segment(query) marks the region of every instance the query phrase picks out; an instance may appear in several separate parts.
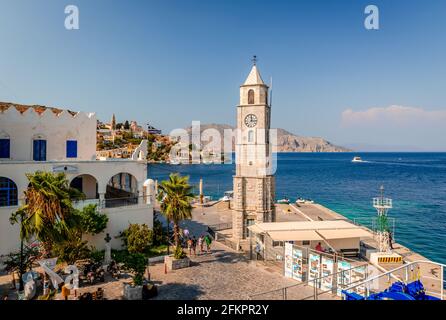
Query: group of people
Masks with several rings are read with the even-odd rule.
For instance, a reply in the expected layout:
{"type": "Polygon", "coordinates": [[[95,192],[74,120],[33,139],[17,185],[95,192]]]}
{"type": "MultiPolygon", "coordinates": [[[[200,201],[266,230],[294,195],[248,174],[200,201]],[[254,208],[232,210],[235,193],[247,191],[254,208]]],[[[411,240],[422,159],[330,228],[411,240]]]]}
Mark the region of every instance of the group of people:
{"type": "Polygon", "coordinates": [[[206,234],[207,235],[202,235],[197,239],[195,236],[187,238],[187,246],[189,251],[189,255],[193,255],[191,254],[197,255],[197,246],[199,251],[198,253],[202,255],[205,251],[205,245],[206,247],[206,253],[210,253],[212,240],[210,236],[206,234]]]}

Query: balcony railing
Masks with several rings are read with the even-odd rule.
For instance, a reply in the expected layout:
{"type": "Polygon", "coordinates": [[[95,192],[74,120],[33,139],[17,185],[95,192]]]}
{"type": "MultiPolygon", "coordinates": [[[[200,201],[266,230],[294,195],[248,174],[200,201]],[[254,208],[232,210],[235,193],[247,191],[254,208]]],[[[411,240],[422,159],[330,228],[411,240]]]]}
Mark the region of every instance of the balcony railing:
{"type": "Polygon", "coordinates": [[[97,205],[98,209],[123,207],[134,206],[140,204],[149,204],[151,199],[147,199],[147,202],[145,196],[130,196],[132,197],[110,198],[101,200],[99,199],[90,199],[78,201],[74,201],[73,204],[74,208],[78,209],[78,210],[83,208],[88,205],[92,204],[97,205]]]}
{"type": "Polygon", "coordinates": [[[136,197],[115,198],[109,199],[104,199],[101,204],[102,204],[102,208],[113,208],[120,207],[133,206],[138,204],[138,203],[143,201],[143,199],[139,199],[139,197],[134,196],[136,197]]]}

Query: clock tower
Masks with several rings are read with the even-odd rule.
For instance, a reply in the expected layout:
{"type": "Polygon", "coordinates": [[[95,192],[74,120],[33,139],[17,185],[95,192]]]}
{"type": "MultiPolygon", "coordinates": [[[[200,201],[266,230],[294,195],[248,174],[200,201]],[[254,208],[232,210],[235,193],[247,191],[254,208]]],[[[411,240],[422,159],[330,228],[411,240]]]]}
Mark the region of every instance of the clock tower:
{"type": "Polygon", "coordinates": [[[248,237],[248,226],[258,222],[275,222],[275,208],[274,204],[275,194],[275,178],[271,170],[271,148],[269,138],[271,111],[268,101],[268,87],[263,81],[256,65],[256,57],[254,56],[252,68],[244,84],[240,86],[240,103],[237,107],[237,134],[235,147],[236,157],[236,172],[233,178],[234,197],[233,204],[233,239],[244,239],[248,237]]]}

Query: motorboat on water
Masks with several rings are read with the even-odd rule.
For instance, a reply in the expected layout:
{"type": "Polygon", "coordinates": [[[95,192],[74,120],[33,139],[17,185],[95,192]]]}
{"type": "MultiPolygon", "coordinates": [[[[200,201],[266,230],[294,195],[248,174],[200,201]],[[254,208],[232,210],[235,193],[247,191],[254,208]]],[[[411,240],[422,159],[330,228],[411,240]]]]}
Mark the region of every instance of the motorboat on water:
{"type": "Polygon", "coordinates": [[[305,199],[300,197],[296,200],[296,204],[314,204],[314,201],[310,199],[305,199]]]}
{"type": "Polygon", "coordinates": [[[352,162],[363,162],[362,158],[358,156],[355,156],[352,160],[352,162]]]}
{"type": "Polygon", "coordinates": [[[281,199],[276,202],[279,204],[289,204],[290,202],[290,200],[286,197],[283,199],[281,199]]]}

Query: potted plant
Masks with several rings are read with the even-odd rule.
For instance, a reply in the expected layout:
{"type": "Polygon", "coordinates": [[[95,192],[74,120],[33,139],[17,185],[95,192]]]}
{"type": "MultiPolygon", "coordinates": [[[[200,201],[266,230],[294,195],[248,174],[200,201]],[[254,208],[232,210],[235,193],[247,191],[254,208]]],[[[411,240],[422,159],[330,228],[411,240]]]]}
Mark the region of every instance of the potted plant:
{"type": "Polygon", "coordinates": [[[144,275],[147,265],[147,259],[143,254],[139,253],[129,253],[126,257],[124,263],[124,268],[132,273],[132,284],[124,283],[124,290],[123,294],[125,299],[130,300],[142,300],[142,291],[143,285],[144,275]]]}
{"type": "Polygon", "coordinates": [[[180,245],[180,232],[179,223],[183,220],[192,218],[192,208],[191,201],[195,198],[192,192],[192,188],[189,183],[189,177],[176,174],[171,174],[168,180],[162,181],[159,187],[159,193],[157,198],[160,203],[161,211],[166,218],[168,222],[172,221],[174,226],[173,230],[175,247],[176,248],[173,256],[165,256],[165,263],[168,270],[173,270],[188,267],[190,266],[190,260],[185,255],[180,245]]]}
{"type": "Polygon", "coordinates": [[[190,265],[190,260],[184,252],[181,246],[177,245],[173,255],[169,256],[165,256],[165,263],[169,271],[189,267],[190,265]]]}

